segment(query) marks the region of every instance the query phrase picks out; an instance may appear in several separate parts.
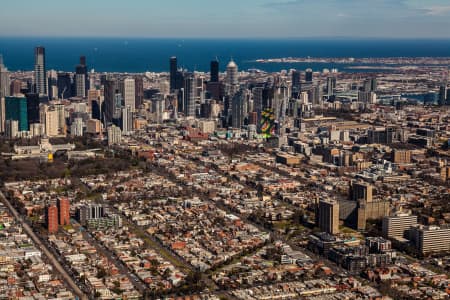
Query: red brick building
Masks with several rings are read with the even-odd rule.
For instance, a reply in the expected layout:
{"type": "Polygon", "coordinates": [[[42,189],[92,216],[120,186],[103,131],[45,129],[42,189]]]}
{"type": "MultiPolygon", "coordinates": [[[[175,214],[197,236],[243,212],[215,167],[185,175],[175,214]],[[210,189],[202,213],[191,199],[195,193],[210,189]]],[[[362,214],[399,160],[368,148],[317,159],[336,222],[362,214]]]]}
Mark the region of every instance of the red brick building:
{"type": "Polygon", "coordinates": [[[70,223],[70,203],[68,198],[59,198],[57,202],[59,214],[59,225],[69,225],[70,223]]]}
{"type": "Polygon", "coordinates": [[[47,207],[46,216],[46,221],[47,225],[48,233],[53,234],[51,233],[56,233],[58,230],[58,208],[54,205],[50,205],[52,206],[47,207]]]}

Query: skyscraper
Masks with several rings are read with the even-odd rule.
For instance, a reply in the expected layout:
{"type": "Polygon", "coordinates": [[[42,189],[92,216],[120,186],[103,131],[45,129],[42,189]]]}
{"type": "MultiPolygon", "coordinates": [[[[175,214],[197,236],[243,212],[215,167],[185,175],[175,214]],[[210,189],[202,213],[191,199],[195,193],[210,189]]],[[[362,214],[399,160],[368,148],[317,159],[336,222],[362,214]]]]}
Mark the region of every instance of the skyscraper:
{"type": "Polygon", "coordinates": [[[58,98],[61,99],[67,99],[73,96],[72,89],[72,75],[69,73],[58,73],[57,76],[57,80],[58,98]]]}
{"type": "Polygon", "coordinates": [[[334,95],[335,95],[336,87],[337,80],[335,76],[329,76],[327,79],[327,96],[330,97],[334,95]]]}
{"type": "Polygon", "coordinates": [[[35,92],[40,95],[48,95],[47,88],[46,68],[45,61],[45,48],[43,47],[36,47],[35,50],[35,59],[34,78],[34,82],[35,92]]]}
{"type": "Polygon", "coordinates": [[[48,78],[47,77],[48,91],[48,98],[51,99],[57,99],[58,94],[57,87],[57,73],[55,70],[51,70],[47,72],[48,78]]]}
{"type": "Polygon", "coordinates": [[[27,117],[28,123],[29,125],[33,124],[40,123],[39,106],[40,102],[39,95],[37,94],[28,94],[26,95],[27,103],[27,117]]]}
{"type": "Polygon", "coordinates": [[[210,64],[210,82],[219,82],[219,61],[217,60],[212,60],[210,64]]]}
{"type": "Polygon", "coordinates": [[[163,95],[159,93],[159,94],[154,95],[152,99],[152,112],[154,115],[156,123],[160,124],[163,123],[164,104],[164,95],[163,95]]]}
{"type": "Polygon", "coordinates": [[[128,135],[132,130],[133,117],[132,112],[130,106],[126,105],[127,106],[122,107],[121,126],[121,128],[123,135],[128,135]]]}
{"type": "Polygon", "coordinates": [[[176,85],[177,67],[178,69],[177,62],[177,58],[174,56],[170,58],[170,91],[172,92],[176,89],[176,85]]]}
{"type": "Polygon", "coordinates": [[[447,85],[448,84],[444,83],[442,84],[441,85],[439,91],[438,105],[442,106],[446,104],[447,92],[447,85]]]}
{"type": "Polygon", "coordinates": [[[128,106],[130,110],[130,112],[135,112],[135,104],[136,100],[135,93],[135,79],[133,78],[126,78],[121,82],[120,89],[124,102],[124,106],[126,107],[128,106]]]}
{"type": "Polygon", "coordinates": [[[136,76],[135,79],[135,109],[139,109],[143,103],[144,97],[144,92],[143,77],[141,76],[136,76]]]}
{"type": "Polygon", "coordinates": [[[246,100],[246,96],[245,89],[241,87],[234,95],[232,99],[232,127],[234,128],[238,128],[240,129],[244,124],[246,100]]]}
{"type": "Polygon", "coordinates": [[[231,60],[227,66],[226,75],[226,83],[225,81],[226,86],[226,90],[225,92],[227,96],[231,96],[231,97],[237,92],[239,88],[238,73],[238,67],[236,63],[232,60],[231,60]]]}
{"type": "Polygon", "coordinates": [[[195,75],[192,73],[187,73],[185,77],[184,78],[184,112],[186,117],[195,117],[196,101],[195,103],[196,93],[196,82],[195,75]]]}
{"type": "Polygon", "coordinates": [[[258,87],[254,87],[252,91],[253,95],[253,109],[255,113],[256,111],[256,123],[258,126],[261,119],[261,114],[263,110],[263,93],[264,87],[262,86],[256,86],[258,87]]]}
{"type": "Polygon", "coordinates": [[[29,127],[28,125],[27,106],[27,99],[24,97],[5,97],[5,120],[15,120],[19,122],[18,127],[19,131],[28,131],[29,127]]]}
{"type": "Polygon", "coordinates": [[[111,79],[106,79],[104,86],[104,109],[101,109],[104,115],[103,114],[102,118],[104,121],[105,126],[113,121],[114,114],[115,110],[115,101],[116,97],[115,97],[118,92],[117,82],[115,79],[109,78],[111,79]]]}
{"type": "Polygon", "coordinates": [[[307,83],[311,83],[313,80],[313,73],[312,69],[308,68],[307,70],[306,68],[305,75],[305,80],[307,83]]]}
{"type": "Polygon", "coordinates": [[[80,59],[80,64],[76,66],[75,82],[75,86],[76,96],[79,97],[86,97],[89,86],[89,82],[85,56],[81,56],[80,59]]]}
{"type": "Polygon", "coordinates": [[[7,68],[4,66],[3,61],[3,57],[4,56],[0,55],[0,133],[4,132],[5,130],[5,102],[4,97],[8,96],[10,95],[9,78],[9,74],[7,68]]]}
{"type": "Polygon", "coordinates": [[[301,75],[300,71],[294,70],[292,72],[292,97],[296,99],[297,99],[301,90],[301,75]]]}
{"type": "Polygon", "coordinates": [[[0,97],[0,133],[4,133],[5,131],[5,123],[6,119],[5,118],[5,99],[2,97],[0,97]]]}
{"type": "Polygon", "coordinates": [[[9,76],[8,69],[4,66],[3,62],[3,58],[1,54],[0,57],[0,98],[5,97],[10,95],[10,89],[9,76]]]}

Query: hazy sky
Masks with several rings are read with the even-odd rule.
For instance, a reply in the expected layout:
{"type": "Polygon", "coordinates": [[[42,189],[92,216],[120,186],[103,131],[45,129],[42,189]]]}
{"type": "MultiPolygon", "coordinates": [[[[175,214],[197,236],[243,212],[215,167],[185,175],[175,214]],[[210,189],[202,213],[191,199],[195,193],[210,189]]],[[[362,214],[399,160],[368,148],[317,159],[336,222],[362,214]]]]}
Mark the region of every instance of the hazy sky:
{"type": "Polygon", "coordinates": [[[171,37],[352,37],[450,37],[450,0],[219,0],[53,0],[2,0],[0,6],[0,36],[84,36],[171,37]]]}

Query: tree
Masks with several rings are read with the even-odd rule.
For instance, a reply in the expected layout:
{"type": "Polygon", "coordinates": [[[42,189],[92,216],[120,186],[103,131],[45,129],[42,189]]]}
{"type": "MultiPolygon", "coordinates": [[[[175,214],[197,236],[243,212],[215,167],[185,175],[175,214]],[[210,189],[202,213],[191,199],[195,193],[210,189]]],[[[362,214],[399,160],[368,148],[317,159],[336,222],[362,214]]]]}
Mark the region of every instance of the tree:
{"type": "Polygon", "coordinates": [[[100,266],[97,273],[97,278],[99,278],[99,279],[103,278],[107,275],[106,271],[103,266],[100,266]]]}

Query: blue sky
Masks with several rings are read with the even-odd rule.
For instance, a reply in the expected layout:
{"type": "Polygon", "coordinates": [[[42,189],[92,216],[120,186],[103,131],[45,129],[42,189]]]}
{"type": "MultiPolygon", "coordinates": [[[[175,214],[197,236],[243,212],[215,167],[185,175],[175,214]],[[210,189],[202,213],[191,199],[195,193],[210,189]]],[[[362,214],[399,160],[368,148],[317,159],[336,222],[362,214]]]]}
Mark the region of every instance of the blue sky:
{"type": "Polygon", "coordinates": [[[0,36],[89,36],[164,37],[354,37],[450,38],[450,0],[218,0],[56,0],[1,0],[0,23],[0,36]]]}

